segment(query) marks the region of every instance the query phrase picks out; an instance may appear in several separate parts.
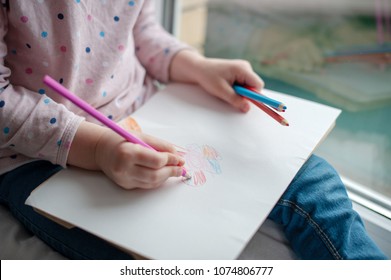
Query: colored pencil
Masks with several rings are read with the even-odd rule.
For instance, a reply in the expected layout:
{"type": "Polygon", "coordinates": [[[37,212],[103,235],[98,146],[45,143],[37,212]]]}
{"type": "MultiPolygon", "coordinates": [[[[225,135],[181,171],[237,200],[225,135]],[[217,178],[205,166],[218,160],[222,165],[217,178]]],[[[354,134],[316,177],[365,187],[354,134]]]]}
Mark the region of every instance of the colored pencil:
{"type": "MultiPolygon", "coordinates": [[[[89,104],[71,92],[70,91],[48,75],[46,75],[43,80],[46,85],[62,96],[67,99],[90,115],[115,132],[131,143],[138,144],[149,149],[156,151],[153,147],[144,142],[140,139],[132,134],[104,115],[89,104]]],[[[191,178],[187,173],[184,167],[181,175],[187,179],[191,178]]]]}
{"type": "MultiPolygon", "coordinates": [[[[248,100],[258,107],[258,108],[262,110],[271,117],[284,126],[289,126],[289,122],[287,120],[272,109],[262,103],[256,101],[252,99],[245,97],[244,98],[248,100]]],[[[254,88],[246,86],[243,86],[246,88],[259,94],[262,94],[259,92],[254,88]]]]}
{"type": "MultiPolygon", "coordinates": [[[[246,88],[247,88],[247,89],[252,91],[257,94],[265,96],[265,95],[258,91],[258,89],[252,87],[246,86],[242,86],[246,88]]],[[[281,112],[285,112],[285,109],[281,110],[279,110],[279,109],[272,106],[270,106],[271,108],[277,111],[281,112]]]]}
{"type": "Polygon", "coordinates": [[[282,111],[286,109],[287,107],[282,103],[278,101],[257,93],[242,86],[236,85],[233,86],[233,87],[236,93],[247,98],[257,100],[255,101],[261,102],[272,107],[276,108],[277,111],[282,111]]]}
{"type": "Polygon", "coordinates": [[[266,113],[282,125],[285,126],[289,126],[289,122],[283,117],[273,110],[266,105],[262,103],[246,97],[243,97],[253,103],[255,105],[266,113]]]}

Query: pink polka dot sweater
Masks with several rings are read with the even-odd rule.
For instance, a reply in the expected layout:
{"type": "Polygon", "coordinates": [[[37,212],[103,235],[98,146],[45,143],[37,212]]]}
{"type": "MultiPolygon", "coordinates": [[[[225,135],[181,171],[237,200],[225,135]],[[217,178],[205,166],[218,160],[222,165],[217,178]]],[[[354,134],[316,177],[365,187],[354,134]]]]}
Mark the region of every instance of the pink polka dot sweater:
{"type": "Polygon", "coordinates": [[[156,23],[153,1],[143,0],[118,0],[114,1],[102,0],[12,0],[7,2],[9,6],[0,7],[0,174],[4,173],[32,160],[43,159],[65,167],[69,148],[75,133],[82,120],[95,121],[68,101],[58,96],[42,83],[45,73],[54,78],[113,120],[118,121],[133,112],[147,98],[155,91],[153,80],[167,82],[169,65],[174,54],[187,46],[179,42],[167,33],[156,23]]]}

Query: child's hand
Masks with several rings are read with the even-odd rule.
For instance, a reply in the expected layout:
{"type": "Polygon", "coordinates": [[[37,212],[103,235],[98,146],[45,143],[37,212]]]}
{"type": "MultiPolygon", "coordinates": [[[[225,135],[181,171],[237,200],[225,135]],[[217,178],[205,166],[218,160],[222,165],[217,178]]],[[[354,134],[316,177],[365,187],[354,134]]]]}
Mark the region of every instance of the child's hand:
{"type": "Polygon", "coordinates": [[[201,87],[211,94],[224,100],[236,108],[246,113],[250,108],[249,102],[235,93],[232,87],[234,83],[250,86],[261,90],[264,86],[264,81],[253,71],[249,62],[242,60],[233,60],[213,59],[207,58],[202,60],[202,63],[200,64],[201,70],[198,82],[201,87]]]}
{"type": "Polygon", "coordinates": [[[249,102],[235,93],[232,87],[234,83],[245,85],[261,90],[264,86],[264,82],[253,70],[249,62],[242,60],[236,60],[216,59],[206,58],[193,51],[183,50],[178,53],[173,59],[170,66],[170,80],[173,81],[189,83],[197,83],[209,93],[224,100],[236,108],[246,113],[250,108],[249,102]]]}
{"type": "Polygon", "coordinates": [[[101,170],[115,182],[122,187],[126,189],[141,188],[146,189],[155,188],[159,186],[170,177],[180,177],[182,174],[182,167],[185,161],[177,155],[173,146],[165,141],[143,134],[137,135],[144,141],[159,151],[159,152],[154,151],[136,144],[130,143],[126,141],[121,137],[111,131],[108,131],[102,135],[97,144],[95,155],[96,161],[101,170]]]}
{"type": "MultiPolygon", "coordinates": [[[[107,176],[120,186],[126,189],[142,188],[147,189],[155,188],[159,186],[170,177],[180,177],[182,174],[183,158],[176,154],[176,151],[172,144],[156,138],[138,132],[137,136],[154,148],[159,152],[128,142],[111,130],[88,122],[83,122],[80,126],[72,144],[68,158],[68,163],[77,166],[88,169],[103,171],[107,176]]],[[[136,134],[133,130],[132,133],[136,134]]]]}

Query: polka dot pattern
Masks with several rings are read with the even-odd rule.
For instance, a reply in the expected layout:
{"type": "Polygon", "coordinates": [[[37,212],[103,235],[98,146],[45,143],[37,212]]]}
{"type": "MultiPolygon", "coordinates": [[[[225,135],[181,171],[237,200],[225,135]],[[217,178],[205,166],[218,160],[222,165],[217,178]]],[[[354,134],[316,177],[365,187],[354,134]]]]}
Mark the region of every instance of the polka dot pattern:
{"type": "Polygon", "coordinates": [[[28,18],[27,16],[23,16],[20,18],[23,23],[27,23],[29,19],[28,18]]]}
{"type": "Polygon", "coordinates": [[[85,80],[86,84],[90,85],[93,84],[94,81],[92,80],[94,79],[88,78],[85,80]]]}
{"type": "MultiPolygon", "coordinates": [[[[166,70],[171,56],[176,50],[174,40],[166,38],[164,34],[154,34],[150,24],[141,24],[135,29],[136,17],[146,17],[149,13],[148,0],[134,0],[116,1],[104,0],[91,1],[83,0],[62,1],[55,5],[51,4],[51,0],[31,0],[33,5],[29,8],[24,5],[19,6],[18,14],[12,17],[12,25],[18,25],[15,32],[24,31],[23,36],[18,36],[15,44],[7,46],[8,51],[7,55],[13,65],[17,65],[13,71],[18,71],[17,77],[29,82],[32,98],[29,102],[19,105],[0,87],[0,114],[5,117],[15,110],[25,118],[26,124],[22,126],[12,120],[1,121],[0,130],[0,138],[11,140],[17,145],[12,147],[16,155],[9,155],[6,159],[15,161],[18,155],[18,148],[33,142],[33,139],[46,144],[34,149],[32,143],[32,155],[53,161],[57,161],[56,154],[66,155],[63,150],[70,148],[71,142],[68,135],[73,135],[71,130],[78,126],[68,125],[67,110],[73,110],[73,106],[57,106],[64,100],[42,84],[42,75],[48,73],[60,83],[78,93],[85,100],[103,111],[107,118],[118,120],[142,103],[143,98],[139,97],[145,73],[143,67],[156,78],[165,81],[166,70]],[[135,42],[131,36],[137,33],[138,38],[145,39],[153,34],[157,41],[163,40],[158,46],[155,41],[150,45],[144,43],[148,40],[139,40],[135,42]],[[31,103],[35,98],[36,113],[29,115],[31,103]],[[38,131],[18,131],[28,126],[36,128],[38,131]],[[127,63],[133,63],[134,59],[138,59],[140,63],[136,68],[127,63]],[[132,90],[128,91],[123,87],[132,84],[132,90]],[[14,139],[15,135],[23,135],[23,139],[14,139]],[[32,120],[38,116],[42,122],[32,120]],[[73,28],[76,21],[78,28],[73,28]],[[31,7],[38,8],[30,11],[31,7]],[[144,6],[146,13],[142,13],[144,6]]],[[[15,6],[25,0],[15,0],[15,6]]],[[[0,158],[0,172],[3,166],[0,158]]],[[[66,163],[63,158],[61,164],[66,163]]]]}
{"type": "MultiPolygon", "coordinates": [[[[127,15],[127,13],[122,14],[118,13],[111,16],[112,20],[112,24],[106,23],[105,26],[109,30],[102,30],[98,31],[98,38],[104,39],[106,44],[112,42],[116,42],[112,40],[111,33],[106,33],[110,30],[115,34],[119,30],[114,30],[115,26],[119,26],[121,16],[127,15]]],[[[57,10],[53,16],[57,17],[58,22],[65,22],[67,19],[65,15],[70,13],[69,11],[61,10],[57,10]]],[[[29,24],[31,21],[28,13],[20,15],[20,22],[23,24],[29,24]]],[[[58,54],[62,53],[64,56],[68,51],[68,46],[65,44],[58,46],[58,54]]],[[[51,30],[42,30],[40,33],[40,37],[43,39],[49,39],[51,30]]],[[[85,13],[85,17],[90,24],[98,25],[93,22],[94,13],[85,13]]],[[[117,44],[115,47],[120,54],[126,51],[126,44],[117,44]]],[[[138,1],[130,0],[125,2],[127,6],[133,9],[136,8],[138,1]]],[[[92,50],[91,46],[85,46],[85,54],[92,54],[92,50]]],[[[29,75],[33,74],[33,70],[31,66],[25,69],[25,73],[29,75]]],[[[85,77],[84,80],[86,84],[93,84],[93,80],[89,77],[85,77]]],[[[105,0],[101,0],[96,4],[97,6],[100,1],[100,5],[104,8],[108,2],[105,0]]],[[[163,52],[166,56],[170,54],[170,48],[166,47],[168,48],[163,48],[163,52]]],[[[110,63],[107,61],[102,61],[102,67],[108,67],[110,63]]],[[[154,63],[155,58],[151,57],[148,59],[148,63],[150,64],[154,63]]],[[[25,45],[28,49],[32,49],[32,45],[28,42],[26,42],[25,45]]],[[[74,0],[75,5],[82,4],[82,0],[74,0]]],[[[10,52],[15,55],[17,55],[17,50],[13,48],[10,52]]],[[[135,49],[136,52],[140,52],[141,49],[139,45],[135,49]]],[[[48,62],[44,61],[42,63],[45,67],[49,66],[48,62]]],[[[74,34],[80,37],[80,29],[74,34]]],[[[43,0],[35,0],[42,4],[46,2],[43,0]]],[[[140,29],[145,29],[149,26],[143,25],[140,29]]],[[[102,26],[102,22],[100,22],[98,26],[102,26]]],[[[79,66],[78,68],[74,70],[79,70],[79,66]]],[[[60,78],[60,84],[62,81],[60,78]]]]}

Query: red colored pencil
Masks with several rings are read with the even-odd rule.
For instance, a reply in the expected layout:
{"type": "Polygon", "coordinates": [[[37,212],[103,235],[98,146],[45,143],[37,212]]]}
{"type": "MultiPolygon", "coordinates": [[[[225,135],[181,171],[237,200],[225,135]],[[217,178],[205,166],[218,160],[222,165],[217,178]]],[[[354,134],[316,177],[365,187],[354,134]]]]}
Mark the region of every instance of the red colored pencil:
{"type": "Polygon", "coordinates": [[[273,110],[266,105],[246,97],[243,97],[253,103],[255,105],[266,113],[282,125],[285,126],[289,126],[289,122],[283,117],[273,110]]]}
{"type": "MultiPolygon", "coordinates": [[[[284,126],[289,126],[289,122],[283,117],[266,105],[262,103],[246,97],[243,97],[253,103],[255,105],[266,113],[271,117],[284,126]]],[[[262,94],[259,92],[254,88],[246,86],[243,86],[246,88],[259,94],[262,94]]]]}

